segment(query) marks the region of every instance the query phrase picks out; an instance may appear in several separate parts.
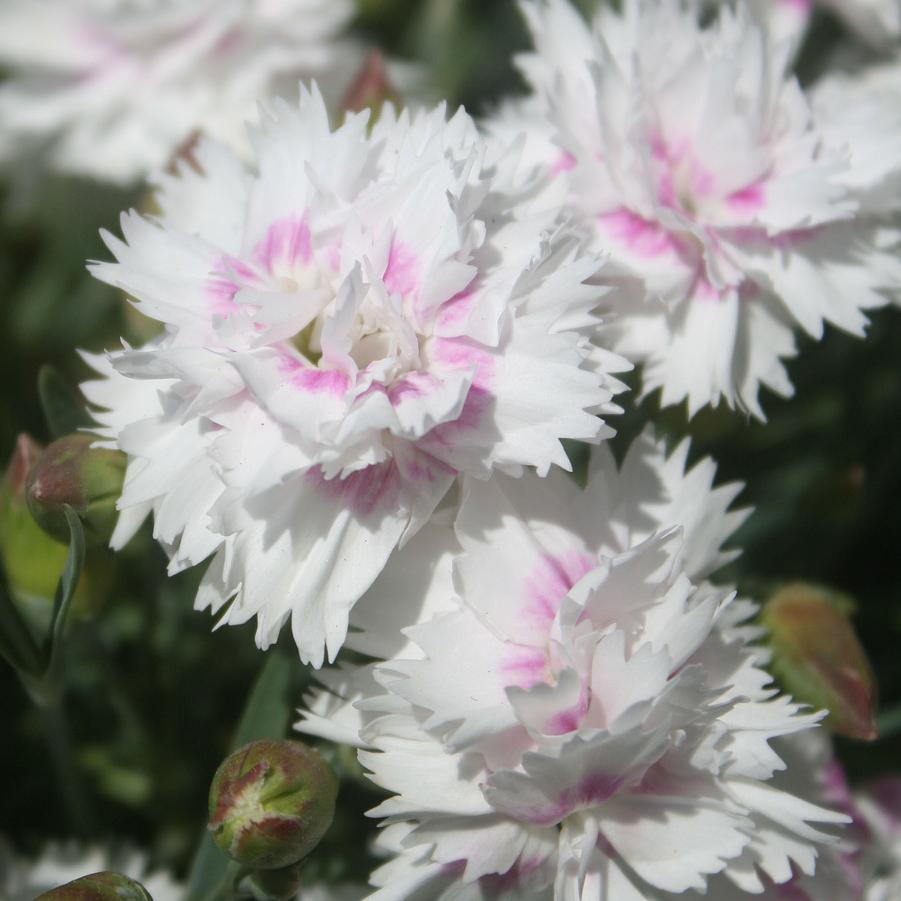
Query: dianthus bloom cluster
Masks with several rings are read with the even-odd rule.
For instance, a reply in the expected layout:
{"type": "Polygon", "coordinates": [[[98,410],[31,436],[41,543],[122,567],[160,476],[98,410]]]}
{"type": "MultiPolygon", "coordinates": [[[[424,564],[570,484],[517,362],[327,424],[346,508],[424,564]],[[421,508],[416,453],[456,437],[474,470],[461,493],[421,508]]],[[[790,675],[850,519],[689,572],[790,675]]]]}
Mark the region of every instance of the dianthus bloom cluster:
{"type": "Polygon", "coordinates": [[[310,709],[299,729],[365,747],[359,757],[375,782],[396,795],[373,812],[390,820],[380,844],[396,857],[374,874],[380,897],[455,897],[468,886],[473,896],[588,898],[658,898],[664,893],[703,892],[716,874],[740,890],[756,893],[814,870],[817,844],[831,840],[823,827],[847,819],[769,784],[784,765],[767,741],[805,729],[819,720],[773,690],[740,623],[753,609],[707,578],[726,558],[720,546],[744,516],[727,510],[738,486],[711,487],[715,467],[707,459],[686,474],[687,443],[670,456],[645,434],[617,468],[606,448],[594,453],[584,491],[562,474],[545,479],[496,477],[487,487],[468,483],[454,530],[431,525],[398,556],[357,609],[363,623],[375,620],[373,605],[386,595],[417,599],[407,618],[420,618],[399,648],[359,646],[385,661],[320,675],[328,690],[309,699],[310,709]]]}
{"type": "MultiPolygon", "coordinates": [[[[820,338],[826,322],[862,335],[868,310],[886,304],[900,289],[901,123],[896,63],[859,75],[829,76],[805,93],[790,72],[796,45],[772,33],[760,6],[703,11],[679,0],[629,0],[587,22],[564,0],[523,0],[535,48],[519,60],[532,95],[503,105],[481,130],[465,111],[353,113],[336,125],[317,86],[265,106],[246,157],[207,137],[155,183],[157,215],[124,214],[120,236],[103,235],[115,260],[90,267],[163,328],[148,344],[86,357],[100,376],[82,387],[95,410],[101,442],[130,458],[112,546],[122,548],[148,517],[175,573],[210,559],[195,602],[229,625],[256,619],[256,641],[265,650],[289,622],[301,659],[319,668],[346,646],[372,661],[323,670],[298,729],[355,746],[370,778],[393,795],[372,813],[385,820],[374,898],[461,901],[489,898],[635,901],[673,897],[890,898],[895,872],[861,865],[864,843],[840,844],[841,825],[860,822],[858,803],[829,780],[830,761],[808,755],[811,731],[823,717],[775,689],[750,620],[757,606],[711,578],[733,555],[722,547],[747,515],[730,509],[739,486],[716,487],[710,459],[689,468],[687,441],[670,453],[646,428],[618,466],[606,442],[628,359],[641,364],[644,389],[695,411],[721,401],[762,418],[759,387],[792,393],[784,361],[796,353],[795,330],[820,338]],[[584,488],[571,475],[565,440],[594,444],[584,488]]],[[[207,21],[200,1],[167,8],[165,35],[178,48],[159,58],[160,74],[179,73],[199,48],[230,70],[232,55],[247,53],[261,81],[234,83],[260,94],[283,57],[255,54],[235,22],[256,15],[327,9],[317,28],[340,24],[343,4],[227,2],[207,21]]],[[[88,100],[122,79],[89,67],[88,100]]],[[[116,45],[104,58],[112,68],[135,65],[116,45]]],[[[123,27],[135,42],[156,40],[154,28],[123,27]]],[[[81,147],[77,128],[55,145],[67,154],[81,147]]],[[[167,159],[174,133],[147,151],[167,159]]],[[[283,36],[308,35],[301,18],[283,36]]],[[[329,62],[321,42],[310,60],[329,62]]]]}
{"type": "Polygon", "coordinates": [[[567,205],[593,248],[611,255],[606,272],[618,285],[607,300],[614,316],[605,337],[615,349],[642,363],[645,392],[660,389],[664,405],[687,400],[689,413],[721,400],[764,418],[758,395],[761,385],[785,396],[793,391],[782,361],[795,353],[794,327],[820,339],[825,322],[861,335],[867,322],[864,311],[884,304],[901,286],[897,227],[873,216],[860,194],[886,193],[897,179],[900,142],[898,128],[878,134],[892,143],[893,152],[882,158],[855,150],[868,137],[856,130],[848,147],[847,130],[831,123],[848,115],[847,107],[822,91],[814,107],[789,72],[792,48],[767,32],[744,7],[727,8],[707,27],[692,7],[666,0],[625,2],[621,14],[604,7],[589,26],[565,0],[527,1],[523,4],[536,48],[518,61],[534,95],[503,107],[491,128],[500,134],[527,132],[529,158],[567,185],[567,205]]]}
{"type": "Polygon", "coordinates": [[[198,129],[239,147],[246,145],[245,122],[253,117],[258,102],[296,85],[298,78],[314,76],[334,91],[342,91],[362,56],[351,43],[338,37],[354,11],[348,0],[45,0],[5,0],[0,7],[0,65],[11,70],[14,76],[0,87],[0,157],[23,158],[36,149],[45,150],[53,167],[105,181],[129,183],[164,165],[198,129]]]}
{"type": "Polygon", "coordinates": [[[559,439],[597,440],[611,433],[596,413],[616,410],[609,402],[619,383],[609,373],[626,365],[592,344],[599,290],[583,284],[599,267],[559,225],[559,215],[529,209],[534,187],[504,158],[492,161],[470,118],[461,111],[448,121],[442,108],[412,116],[387,113],[369,133],[366,114],[354,115],[332,132],[321,96],[305,93],[298,109],[278,103],[256,139],[258,164],[250,170],[216,144],[204,143],[196,151],[202,175],[185,166],[179,176],[164,177],[158,199],[163,214],[154,222],[132,212],[121,219],[125,241],[106,236],[119,263],[94,265],[93,274],[127,291],[141,311],[165,324],[166,333],[143,348],[122,350],[94,362],[107,379],[84,386],[89,400],[110,412],[100,414],[104,435],[132,457],[120,505],[123,512],[113,545],[122,545],[152,509],[156,536],[170,552],[173,573],[215,554],[196,599],[235,624],[258,615],[257,642],[267,648],[289,617],[302,658],[320,666],[326,645],[332,659],[345,638],[349,609],[380,571],[394,548],[415,534],[463,471],[485,479],[496,467],[512,472],[570,465],[559,439]]]}

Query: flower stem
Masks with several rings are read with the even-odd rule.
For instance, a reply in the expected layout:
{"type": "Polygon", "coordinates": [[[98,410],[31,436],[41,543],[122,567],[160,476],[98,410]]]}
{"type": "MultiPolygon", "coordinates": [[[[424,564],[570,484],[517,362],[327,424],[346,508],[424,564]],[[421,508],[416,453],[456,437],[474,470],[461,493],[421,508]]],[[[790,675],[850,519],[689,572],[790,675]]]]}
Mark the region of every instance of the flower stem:
{"type": "Polygon", "coordinates": [[[244,866],[234,861],[230,861],[227,866],[218,884],[207,894],[203,896],[202,901],[233,901],[240,896],[236,889],[237,882],[245,873],[244,866]]]}
{"type": "Polygon", "coordinates": [[[93,820],[85,791],[73,756],[67,720],[61,698],[50,703],[38,706],[49,751],[56,779],[68,821],[77,835],[85,838],[90,836],[93,831],[93,820]]]}

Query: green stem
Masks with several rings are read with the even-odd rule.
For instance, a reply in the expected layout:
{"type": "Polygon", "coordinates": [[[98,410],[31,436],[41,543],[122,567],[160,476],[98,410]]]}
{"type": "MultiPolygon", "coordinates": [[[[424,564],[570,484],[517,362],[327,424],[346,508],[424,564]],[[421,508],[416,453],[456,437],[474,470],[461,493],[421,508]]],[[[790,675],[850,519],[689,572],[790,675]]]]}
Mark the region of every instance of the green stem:
{"type": "Polygon", "coordinates": [[[67,720],[61,699],[38,707],[58,787],[69,823],[77,835],[83,838],[89,837],[93,831],[93,822],[84,787],[73,756],[67,720]]]}
{"type": "Polygon", "coordinates": [[[209,893],[202,897],[201,901],[232,901],[239,897],[236,888],[237,881],[245,875],[245,870],[242,865],[234,861],[230,861],[227,866],[217,886],[212,889],[209,893]]]}

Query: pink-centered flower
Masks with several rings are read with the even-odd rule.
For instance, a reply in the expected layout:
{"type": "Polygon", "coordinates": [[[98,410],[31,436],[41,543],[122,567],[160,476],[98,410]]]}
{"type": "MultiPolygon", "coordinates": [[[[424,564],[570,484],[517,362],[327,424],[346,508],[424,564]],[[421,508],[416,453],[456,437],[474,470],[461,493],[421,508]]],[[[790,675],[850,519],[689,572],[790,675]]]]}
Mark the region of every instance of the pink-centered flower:
{"type": "Polygon", "coordinates": [[[702,26],[695,6],[675,0],[626,0],[620,14],[604,5],[589,25],[566,0],[525,0],[522,4],[536,48],[518,61],[534,95],[504,108],[493,129],[500,133],[526,131],[526,159],[540,162],[551,180],[564,182],[568,206],[597,251],[611,254],[605,273],[617,287],[607,298],[613,312],[607,332],[616,349],[643,365],[644,391],[660,390],[664,405],[687,401],[690,413],[721,400],[763,417],[757,393],[762,385],[784,396],[793,391],[782,361],[795,353],[795,327],[818,339],[826,322],[857,335],[865,332],[867,310],[884,304],[901,283],[897,230],[882,230],[860,217],[861,205],[847,184],[856,164],[846,149],[823,139],[802,89],[790,74],[791,47],[776,41],[744,11],[725,8],[707,28],[702,26]]]}
{"type": "Polygon", "coordinates": [[[755,608],[707,578],[732,555],[721,546],[745,516],[729,509],[739,486],[713,487],[714,465],[707,459],[686,472],[687,441],[670,456],[646,433],[633,446],[619,469],[604,446],[594,453],[585,490],[561,474],[467,484],[455,529],[431,523],[395,558],[355,610],[353,646],[382,660],[371,665],[320,673],[327,690],[311,695],[299,730],[361,747],[360,759],[374,781],[393,795],[372,812],[388,823],[380,843],[393,858],[373,876],[377,899],[448,898],[664,899],[683,892],[704,893],[709,881],[726,892],[757,893],[815,870],[818,846],[833,840],[822,827],[848,818],[781,789],[772,779],[785,765],[768,741],[810,728],[819,718],[777,693],[761,666],[762,652],[747,642],[757,633],[741,623],[755,608]],[[406,620],[418,622],[397,636],[376,627],[385,596],[407,600],[406,620]]]}
{"type": "Polygon", "coordinates": [[[508,159],[494,163],[463,110],[446,122],[444,108],[411,116],[386,111],[370,133],[366,114],[352,115],[333,132],[320,96],[303,92],[299,109],[278,103],[256,138],[257,164],[251,169],[211,142],[197,148],[202,175],[189,168],[161,180],[158,220],[129,213],[122,218],[123,240],[105,236],[118,262],[93,264],[94,275],[126,291],[141,312],[166,324],[165,335],[143,348],[127,348],[93,362],[107,378],[85,385],[107,440],[131,455],[114,546],[122,546],[149,511],[155,515],[155,535],[169,552],[173,573],[215,554],[198,593],[197,606],[223,613],[222,622],[241,623],[257,616],[257,641],[266,648],[289,618],[302,658],[320,666],[326,649],[333,659],[345,637],[349,610],[381,570],[392,551],[418,530],[461,472],[485,479],[496,469],[512,473],[570,466],[560,439],[599,440],[612,432],[595,414],[618,410],[609,401],[620,385],[609,373],[627,365],[589,342],[598,325],[598,289],[584,284],[599,266],[561,226],[558,212],[532,209],[535,190],[508,159]]]}
{"type": "Polygon", "coordinates": [[[340,34],[354,12],[348,0],[6,0],[0,6],[0,65],[12,74],[0,88],[0,147],[4,156],[22,159],[44,150],[52,167],[99,180],[128,184],[166,163],[198,129],[239,148],[246,146],[246,122],[255,117],[257,102],[295,88],[299,78],[317,77],[337,100],[364,54],[340,34]]]}

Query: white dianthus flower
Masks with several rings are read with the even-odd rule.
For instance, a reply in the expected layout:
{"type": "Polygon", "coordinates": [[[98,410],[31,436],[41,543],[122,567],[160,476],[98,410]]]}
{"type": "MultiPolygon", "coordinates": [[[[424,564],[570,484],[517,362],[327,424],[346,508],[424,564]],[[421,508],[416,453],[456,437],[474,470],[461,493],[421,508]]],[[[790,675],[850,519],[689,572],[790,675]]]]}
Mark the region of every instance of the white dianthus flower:
{"type": "Polygon", "coordinates": [[[10,156],[23,157],[37,148],[46,149],[52,167],[108,182],[131,183],[165,164],[198,129],[237,147],[246,145],[246,121],[254,117],[257,102],[294,87],[300,77],[316,77],[338,96],[363,58],[359,48],[338,37],[354,12],[350,0],[8,0],[0,5],[0,65],[10,70],[11,78],[0,87],[0,145],[10,156]]]}
{"type": "Polygon", "coordinates": [[[166,335],[139,349],[126,348],[94,363],[108,378],[84,386],[108,441],[131,455],[114,546],[122,546],[150,510],[176,572],[216,552],[196,600],[235,624],[257,617],[257,642],[268,647],[289,617],[302,659],[321,665],[325,644],[332,659],[344,640],[349,609],[381,570],[390,554],[425,522],[460,472],[487,478],[493,471],[570,465],[559,439],[599,440],[612,432],[595,414],[617,411],[610,398],[621,386],[609,373],[627,364],[589,343],[597,328],[598,289],[583,284],[599,267],[560,226],[559,213],[531,209],[531,182],[519,182],[509,161],[491,162],[471,120],[462,110],[447,122],[443,108],[411,116],[387,110],[369,134],[366,114],[354,115],[332,132],[321,97],[304,93],[298,110],[279,102],[257,138],[258,165],[251,170],[209,142],[196,151],[203,172],[163,178],[158,221],[131,213],[121,219],[125,242],[106,236],[118,263],[94,264],[94,275],[128,292],[141,312],[166,324],[166,335]]]}
{"type": "Polygon", "coordinates": [[[664,405],[687,400],[689,413],[722,400],[763,418],[758,396],[761,384],[785,396],[793,391],[782,361],[795,353],[795,326],[820,339],[825,323],[862,335],[868,321],[863,311],[882,305],[901,284],[901,264],[893,248],[899,237],[859,220],[860,207],[848,180],[860,176],[845,149],[824,140],[797,80],[789,74],[791,47],[775,41],[743,11],[725,8],[709,27],[701,27],[695,6],[675,0],[626,0],[621,14],[603,7],[589,26],[565,0],[523,0],[536,49],[518,61],[534,96],[505,107],[493,127],[499,133],[526,131],[528,161],[543,157],[544,171],[568,188],[568,207],[598,252],[609,252],[618,288],[608,296],[614,317],[606,332],[617,350],[643,364],[644,391],[661,390],[664,405]]]}
{"type": "Polygon", "coordinates": [[[468,484],[454,530],[431,523],[391,563],[355,612],[355,648],[386,659],[375,664],[320,673],[327,690],[311,696],[299,730],[361,746],[360,759],[374,781],[395,795],[372,812],[389,822],[380,844],[395,856],[374,874],[375,898],[455,898],[660,899],[684,892],[704,892],[711,876],[726,890],[756,893],[814,871],[818,846],[833,840],[820,826],[845,822],[847,818],[782,790],[771,781],[785,765],[768,741],[811,727],[818,720],[772,688],[758,649],[746,643],[756,632],[742,623],[755,609],[706,578],[732,556],[721,547],[745,515],[728,509],[740,486],[713,487],[714,465],[707,459],[686,472],[687,441],[670,456],[646,433],[635,443],[618,470],[606,446],[594,453],[585,490],[560,473],[545,479],[496,477],[485,485],[468,484]],[[386,594],[407,605],[406,619],[419,622],[391,642],[377,616],[386,594]]]}

